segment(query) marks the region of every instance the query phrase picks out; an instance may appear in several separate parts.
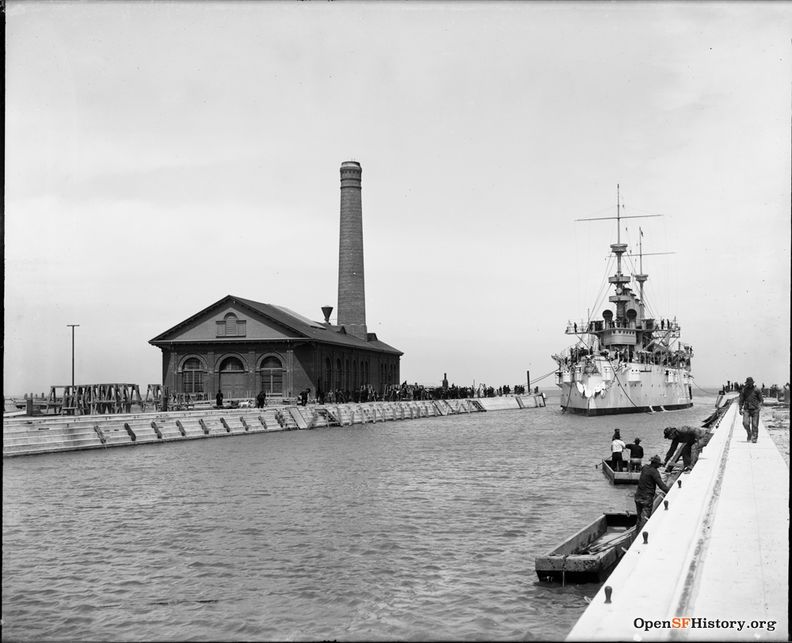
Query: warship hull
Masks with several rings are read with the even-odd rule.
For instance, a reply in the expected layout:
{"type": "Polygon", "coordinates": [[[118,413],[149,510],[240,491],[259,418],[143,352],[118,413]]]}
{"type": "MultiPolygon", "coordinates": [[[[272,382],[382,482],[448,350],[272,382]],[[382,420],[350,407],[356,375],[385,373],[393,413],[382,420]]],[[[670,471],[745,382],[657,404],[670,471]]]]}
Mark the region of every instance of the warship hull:
{"type": "Polygon", "coordinates": [[[571,369],[557,374],[557,384],[561,389],[561,408],[568,412],[588,416],[679,410],[692,407],[692,394],[691,379],[688,371],[680,368],[667,368],[662,366],[630,363],[616,369],[603,361],[596,374],[584,374],[571,369]]]}

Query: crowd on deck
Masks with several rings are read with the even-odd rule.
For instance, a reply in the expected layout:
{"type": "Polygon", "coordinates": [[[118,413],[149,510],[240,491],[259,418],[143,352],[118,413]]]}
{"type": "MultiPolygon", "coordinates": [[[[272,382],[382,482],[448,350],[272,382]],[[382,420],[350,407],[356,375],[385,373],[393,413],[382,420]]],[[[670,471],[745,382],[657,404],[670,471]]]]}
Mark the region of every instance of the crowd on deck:
{"type": "Polygon", "coordinates": [[[677,350],[673,351],[659,348],[655,350],[641,350],[631,346],[620,349],[605,349],[598,351],[592,348],[575,346],[569,349],[567,354],[552,356],[562,368],[574,366],[580,363],[593,363],[591,358],[596,355],[604,357],[618,367],[622,363],[653,364],[672,367],[688,367],[693,354],[692,346],[688,346],[683,350],[677,350]]]}

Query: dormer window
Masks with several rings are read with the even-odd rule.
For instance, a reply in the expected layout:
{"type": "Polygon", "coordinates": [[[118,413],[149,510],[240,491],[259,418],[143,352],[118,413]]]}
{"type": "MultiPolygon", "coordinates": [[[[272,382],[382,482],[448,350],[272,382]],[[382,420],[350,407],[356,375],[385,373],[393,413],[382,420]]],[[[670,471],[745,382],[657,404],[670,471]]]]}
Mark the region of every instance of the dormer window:
{"type": "Polygon", "coordinates": [[[217,337],[246,337],[246,320],[241,320],[233,313],[227,313],[222,321],[218,320],[216,323],[217,337]]]}

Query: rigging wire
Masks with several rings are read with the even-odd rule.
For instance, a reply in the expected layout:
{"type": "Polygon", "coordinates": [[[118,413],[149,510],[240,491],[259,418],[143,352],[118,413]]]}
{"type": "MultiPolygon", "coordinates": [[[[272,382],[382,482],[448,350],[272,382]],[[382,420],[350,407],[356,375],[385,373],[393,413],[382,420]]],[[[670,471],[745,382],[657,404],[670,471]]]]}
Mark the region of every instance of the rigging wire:
{"type": "MultiPolygon", "coordinates": [[[[596,311],[604,297],[607,293],[607,289],[610,285],[607,278],[611,270],[614,259],[614,255],[610,255],[606,264],[605,272],[601,284],[600,290],[595,299],[594,305],[591,309],[596,316],[596,311]]],[[[591,313],[589,313],[589,317],[587,320],[587,324],[591,319],[591,313]]]]}
{"type": "MultiPolygon", "coordinates": [[[[617,369],[613,365],[609,357],[605,355],[605,359],[607,360],[611,367],[617,382],[627,398],[634,407],[640,408],[631,398],[628,392],[624,388],[618,376],[617,369]]],[[[651,412],[651,406],[650,409],[651,412]]]]}
{"type": "Polygon", "coordinates": [[[543,380],[557,372],[558,368],[556,368],[551,371],[539,377],[532,380],[532,384],[534,384],[543,380]]]}
{"type": "Polygon", "coordinates": [[[631,206],[631,211],[635,211],[639,213],[640,214],[654,216],[670,216],[663,213],[649,212],[633,206],[631,206]]]}
{"type": "MultiPolygon", "coordinates": [[[[580,275],[580,254],[578,234],[578,226],[573,225],[575,244],[575,275],[580,275]]],[[[581,293],[581,284],[579,279],[575,279],[576,285],[576,305],[580,306],[582,302],[581,293]]]]}
{"type": "Polygon", "coordinates": [[[698,389],[704,393],[708,395],[712,395],[712,393],[707,391],[699,386],[691,374],[690,378],[691,377],[693,383],[696,387],[698,389]]]}

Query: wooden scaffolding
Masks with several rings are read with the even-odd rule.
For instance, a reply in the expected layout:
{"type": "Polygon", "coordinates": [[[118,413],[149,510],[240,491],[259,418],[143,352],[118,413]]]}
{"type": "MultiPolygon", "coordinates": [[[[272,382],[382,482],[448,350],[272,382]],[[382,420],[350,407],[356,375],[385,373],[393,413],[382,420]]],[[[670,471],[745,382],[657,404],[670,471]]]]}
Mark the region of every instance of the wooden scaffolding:
{"type": "Polygon", "coordinates": [[[130,413],[134,410],[143,410],[143,404],[137,384],[121,383],[107,383],[103,384],[95,384],[52,386],[48,400],[47,411],[65,415],[112,414],[123,413],[130,413]]]}

